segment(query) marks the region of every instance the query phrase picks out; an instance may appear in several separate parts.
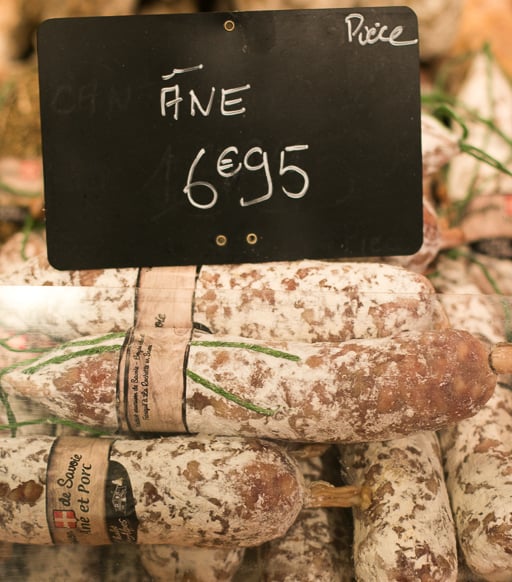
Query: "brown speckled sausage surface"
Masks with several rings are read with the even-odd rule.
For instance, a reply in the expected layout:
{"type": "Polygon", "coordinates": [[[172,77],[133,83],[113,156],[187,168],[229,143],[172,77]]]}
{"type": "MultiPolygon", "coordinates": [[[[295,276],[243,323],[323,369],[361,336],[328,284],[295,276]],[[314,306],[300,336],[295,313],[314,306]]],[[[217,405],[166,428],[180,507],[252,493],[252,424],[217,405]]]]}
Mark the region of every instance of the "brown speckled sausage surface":
{"type": "Polygon", "coordinates": [[[400,439],[383,442],[340,446],[341,459],[350,482],[365,482],[372,490],[372,503],[366,511],[354,510],[355,533],[354,538],[354,556],[357,580],[386,582],[417,580],[423,582],[455,582],[457,575],[457,563],[455,531],[443,475],[438,440],[433,432],[423,432],[400,439]]]}
{"type": "MultiPolygon", "coordinates": [[[[472,415],[490,398],[497,378],[489,366],[489,348],[467,332],[449,329],[440,331],[403,333],[387,338],[330,343],[270,342],[247,342],[243,338],[219,337],[196,332],[190,343],[185,374],[184,412],[186,425],[191,433],[256,436],[299,441],[327,442],[380,440],[397,437],[421,430],[435,430],[472,415]]],[[[115,337],[98,343],[89,337],[91,355],[80,343],[64,347],[3,376],[4,388],[44,402],[56,415],[102,428],[118,428],[115,406],[118,357],[123,338],[115,337]]],[[[183,401],[179,398],[173,402],[160,401],[155,405],[181,407],[183,401]]],[[[142,364],[137,381],[145,378],[142,364]]],[[[158,364],[153,354],[150,366],[158,364]]],[[[173,426],[168,432],[177,432],[173,426]]]]}
{"type": "MultiPolygon", "coordinates": [[[[258,339],[282,339],[304,341],[338,341],[356,337],[380,337],[401,331],[430,328],[433,322],[442,327],[446,322],[432,286],[426,278],[402,268],[378,263],[356,262],[304,261],[275,263],[202,266],[197,273],[193,303],[188,309],[192,321],[218,334],[237,335],[258,339]]],[[[139,269],[110,269],[94,271],[58,271],[50,267],[44,258],[35,257],[21,270],[0,280],[0,312],[4,321],[17,331],[35,329],[62,340],[126,329],[133,325],[137,307],[139,269]],[[39,296],[45,299],[29,309],[24,301],[20,300],[15,286],[37,286],[39,296]]],[[[176,284],[174,267],[150,269],[151,278],[144,290],[148,301],[155,303],[155,314],[172,320],[172,305],[160,306],[160,298],[166,298],[165,289],[176,284]],[[152,289],[154,275],[158,281],[158,289],[152,289]]]]}
{"type": "Polygon", "coordinates": [[[241,547],[257,545],[284,534],[294,521],[302,507],[305,497],[304,483],[296,462],[277,445],[257,440],[237,438],[209,438],[175,437],[152,440],[118,440],[110,442],[109,474],[101,489],[106,491],[104,500],[90,498],[97,462],[84,454],[92,443],[104,439],[69,438],[66,442],[69,451],[59,472],[53,477],[49,477],[48,460],[54,444],[65,442],[51,437],[28,437],[15,439],[3,438],[0,443],[0,539],[22,543],[49,544],[56,532],[65,534],[64,543],[72,542],[75,536],[83,534],[80,543],[95,544],[102,543],[93,532],[102,528],[93,509],[110,499],[113,507],[123,514],[107,526],[111,541],[128,541],[143,544],[168,544],[222,547],[231,546],[241,547]]]}
{"type": "Polygon", "coordinates": [[[466,562],[474,573],[487,579],[502,582],[512,579],[512,392],[510,387],[498,386],[494,395],[484,408],[474,417],[440,432],[448,489],[450,493],[459,540],[466,562]]]}

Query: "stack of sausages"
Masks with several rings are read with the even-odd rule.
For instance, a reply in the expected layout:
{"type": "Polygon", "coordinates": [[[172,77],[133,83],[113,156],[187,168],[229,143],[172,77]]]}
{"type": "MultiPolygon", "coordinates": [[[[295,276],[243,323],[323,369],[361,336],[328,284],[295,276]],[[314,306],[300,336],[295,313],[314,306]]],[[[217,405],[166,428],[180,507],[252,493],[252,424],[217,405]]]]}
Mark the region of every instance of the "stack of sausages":
{"type": "MultiPolygon", "coordinates": [[[[129,543],[132,574],[138,579],[229,580],[250,578],[249,563],[258,580],[415,580],[430,581],[509,580],[512,575],[512,468],[511,315],[508,260],[475,253],[482,231],[474,230],[469,219],[458,230],[446,229],[425,196],[425,244],[416,256],[351,262],[304,261],[253,265],[218,265],[184,268],[56,272],[38,255],[4,280],[0,292],[0,324],[7,338],[0,381],[3,420],[0,462],[0,539],[16,549],[0,562],[0,571],[11,573],[19,564],[19,555],[30,556],[27,545],[66,547],[66,568],[75,549],[77,568],[88,569],[92,556],[118,555],[129,543]],[[452,244],[459,245],[454,253],[440,252],[452,244]],[[30,289],[37,301],[20,297],[30,289]],[[14,348],[23,336],[27,349],[14,348]]],[[[424,115],[424,174],[427,181],[446,163],[458,160],[460,141],[442,125],[424,115]]],[[[498,179],[484,196],[500,196],[498,179]]],[[[486,173],[472,184],[490,183],[486,173]]]]}
{"type": "Polygon", "coordinates": [[[345,263],[304,262],[260,265],[211,266],[192,271],[193,299],[184,313],[193,314],[189,327],[174,327],[177,317],[172,306],[185,302],[181,289],[168,288],[172,303],[160,299],[164,287],[136,287],[143,277],[165,276],[182,283],[187,274],[160,268],[133,278],[132,327],[121,333],[109,300],[96,302],[94,318],[79,321],[89,333],[58,338],[59,320],[43,309],[40,323],[60,344],[25,360],[16,360],[2,371],[2,389],[11,397],[21,395],[47,409],[47,415],[112,433],[110,438],[24,436],[14,421],[7,428],[21,433],[3,438],[3,473],[1,513],[5,540],[23,544],[135,542],[142,545],[242,548],[260,545],[290,535],[306,508],[342,504],[354,506],[354,565],[358,579],[369,579],[380,570],[414,576],[427,572],[434,579],[455,579],[457,568],[455,529],[441,466],[440,450],[435,432],[475,415],[494,394],[499,372],[507,367],[509,345],[488,344],[475,334],[452,327],[432,284],[423,276],[400,267],[375,262],[345,263]],[[292,448],[289,443],[336,443],[345,486],[324,485],[324,490],[310,486],[292,448]],[[136,418],[144,415],[144,402],[149,412],[158,407],[158,430],[138,432],[136,418]],[[158,391],[169,375],[178,378],[178,396],[158,391]],[[108,510],[96,498],[94,480],[110,492],[108,510]],[[140,396],[136,413],[131,405],[134,391],[140,396]],[[256,322],[251,326],[251,307],[257,303],[256,322]],[[417,534],[411,537],[411,523],[416,524],[417,534]],[[98,324],[102,334],[91,335],[98,324]]]}

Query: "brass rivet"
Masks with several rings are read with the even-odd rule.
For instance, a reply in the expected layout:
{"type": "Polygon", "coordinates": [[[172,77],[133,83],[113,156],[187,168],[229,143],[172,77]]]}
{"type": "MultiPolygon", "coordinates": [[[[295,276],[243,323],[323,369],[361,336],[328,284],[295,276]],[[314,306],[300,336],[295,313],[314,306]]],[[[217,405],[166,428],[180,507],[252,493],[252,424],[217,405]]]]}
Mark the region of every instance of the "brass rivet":
{"type": "Polygon", "coordinates": [[[222,247],[226,245],[227,243],[227,238],[225,235],[221,234],[219,234],[218,236],[217,234],[215,241],[217,245],[218,246],[222,247]]]}
{"type": "Polygon", "coordinates": [[[226,20],[224,23],[224,29],[228,32],[230,32],[234,30],[235,28],[235,22],[232,20],[226,20]]]}
{"type": "Polygon", "coordinates": [[[246,242],[251,245],[255,245],[258,241],[258,236],[254,233],[248,233],[246,237],[246,242]]]}

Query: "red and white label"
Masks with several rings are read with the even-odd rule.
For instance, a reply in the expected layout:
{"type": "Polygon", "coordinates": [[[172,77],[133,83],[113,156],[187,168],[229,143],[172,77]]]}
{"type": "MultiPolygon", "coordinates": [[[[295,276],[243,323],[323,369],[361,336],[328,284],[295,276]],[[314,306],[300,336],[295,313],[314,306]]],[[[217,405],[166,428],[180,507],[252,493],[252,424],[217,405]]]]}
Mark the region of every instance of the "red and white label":
{"type": "Polygon", "coordinates": [[[72,510],[53,510],[53,523],[56,528],[77,529],[77,523],[78,523],[75,512],[72,510]]]}

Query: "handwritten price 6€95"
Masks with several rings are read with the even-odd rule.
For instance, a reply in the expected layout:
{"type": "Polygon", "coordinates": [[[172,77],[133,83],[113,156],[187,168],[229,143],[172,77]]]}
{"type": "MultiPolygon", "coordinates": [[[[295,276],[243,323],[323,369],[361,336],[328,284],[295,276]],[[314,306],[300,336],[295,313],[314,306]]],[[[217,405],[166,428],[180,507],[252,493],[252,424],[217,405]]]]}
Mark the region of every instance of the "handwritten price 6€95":
{"type": "MultiPolygon", "coordinates": [[[[272,196],[274,188],[268,156],[268,153],[258,146],[250,148],[241,159],[238,148],[234,146],[229,146],[222,151],[216,162],[216,169],[219,176],[223,178],[232,178],[243,169],[253,172],[263,171],[265,176],[267,189],[263,195],[249,199],[243,196],[239,200],[240,206],[245,207],[261,203],[267,200],[272,196]]],[[[218,191],[212,183],[195,178],[197,168],[201,160],[206,153],[206,149],[201,147],[192,163],[189,170],[186,184],[183,190],[192,206],[205,210],[214,207],[218,200],[218,191]],[[198,189],[202,189],[201,202],[197,195],[198,189]],[[205,187],[209,191],[206,197],[204,194],[205,187]]],[[[286,162],[286,153],[308,150],[309,145],[290,145],[280,151],[278,172],[280,177],[290,173],[297,174],[301,179],[302,187],[296,191],[291,191],[281,186],[282,192],[291,199],[300,199],[307,193],[310,183],[308,174],[303,168],[286,162]]]]}

